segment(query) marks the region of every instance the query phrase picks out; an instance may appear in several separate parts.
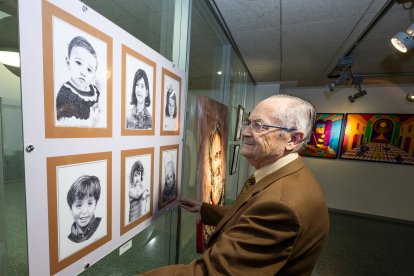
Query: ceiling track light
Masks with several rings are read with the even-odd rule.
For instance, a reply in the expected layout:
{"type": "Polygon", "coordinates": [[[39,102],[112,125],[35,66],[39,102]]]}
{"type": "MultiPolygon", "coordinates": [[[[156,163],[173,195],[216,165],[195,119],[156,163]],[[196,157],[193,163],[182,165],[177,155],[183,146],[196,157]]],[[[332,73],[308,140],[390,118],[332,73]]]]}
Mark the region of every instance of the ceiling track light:
{"type": "Polygon", "coordinates": [[[391,41],[394,47],[401,52],[405,53],[410,49],[414,48],[414,23],[412,23],[407,29],[405,32],[398,32],[392,39],[391,37],[391,41]]]}
{"type": "Polygon", "coordinates": [[[337,70],[341,72],[340,73],[339,77],[335,80],[327,84],[327,87],[330,92],[334,92],[335,87],[341,83],[343,82],[347,82],[352,76],[351,68],[353,64],[353,60],[350,56],[346,56],[341,58],[338,62],[337,66],[337,70]]]}
{"type": "Polygon", "coordinates": [[[350,95],[348,98],[348,100],[352,103],[354,103],[356,99],[357,99],[365,95],[367,95],[367,91],[366,90],[362,90],[357,93],[353,95],[350,95]]]}
{"type": "Polygon", "coordinates": [[[349,96],[348,99],[351,103],[354,103],[356,99],[357,99],[365,95],[367,95],[367,91],[362,89],[361,86],[362,80],[363,82],[363,77],[361,76],[356,76],[352,79],[356,90],[358,91],[356,94],[352,95],[349,96]]]}

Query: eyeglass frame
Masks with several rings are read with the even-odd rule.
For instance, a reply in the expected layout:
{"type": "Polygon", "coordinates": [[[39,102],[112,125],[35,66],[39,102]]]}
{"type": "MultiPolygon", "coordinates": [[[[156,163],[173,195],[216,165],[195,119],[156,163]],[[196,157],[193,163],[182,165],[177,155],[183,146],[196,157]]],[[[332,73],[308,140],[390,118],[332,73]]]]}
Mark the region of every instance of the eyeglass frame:
{"type": "Polygon", "coordinates": [[[262,130],[268,130],[268,128],[274,128],[289,132],[292,131],[297,131],[297,129],[295,128],[289,128],[272,125],[267,124],[263,124],[263,121],[260,119],[254,120],[252,121],[248,119],[246,119],[242,121],[242,131],[250,126],[256,133],[260,133],[264,131],[262,130]],[[252,123],[257,124],[255,125],[260,126],[260,130],[259,132],[257,127],[253,127],[252,123]]]}

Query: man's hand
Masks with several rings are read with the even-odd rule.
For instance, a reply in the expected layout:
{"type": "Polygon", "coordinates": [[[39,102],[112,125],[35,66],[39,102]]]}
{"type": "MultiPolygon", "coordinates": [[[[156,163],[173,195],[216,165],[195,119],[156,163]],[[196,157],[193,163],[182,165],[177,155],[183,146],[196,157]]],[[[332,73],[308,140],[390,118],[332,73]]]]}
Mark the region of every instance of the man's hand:
{"type": "Polygon", "coordinates": [[[201,206],[203,202],[195,199],[180,199],[180,203],[179,205],[183,207],[185,209],[191,212],[200,212],[201,206]]]}

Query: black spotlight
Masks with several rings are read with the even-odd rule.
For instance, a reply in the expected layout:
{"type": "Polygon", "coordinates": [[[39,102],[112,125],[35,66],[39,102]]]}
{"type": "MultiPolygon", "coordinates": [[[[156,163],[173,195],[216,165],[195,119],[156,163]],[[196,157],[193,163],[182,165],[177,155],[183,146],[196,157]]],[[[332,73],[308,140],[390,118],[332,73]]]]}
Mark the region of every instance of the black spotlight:
{"type": "Polygon", "coordinates": [[[367,94],[367,91],[366,90],[362,90],[357,93],[353,95],[350,95],[348,98],[351,103],[355,102],[355,99],[359,98],[367,94]]]}

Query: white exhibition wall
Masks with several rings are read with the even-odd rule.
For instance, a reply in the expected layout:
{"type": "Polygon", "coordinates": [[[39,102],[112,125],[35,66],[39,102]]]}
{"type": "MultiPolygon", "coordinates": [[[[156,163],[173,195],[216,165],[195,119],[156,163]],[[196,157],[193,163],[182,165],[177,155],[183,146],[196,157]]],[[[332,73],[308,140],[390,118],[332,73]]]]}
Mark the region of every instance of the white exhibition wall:
{"type": "MultiPolygon", "coordinates": [[[[414,201],[412,196],[414,192],[414,182],[412,178],[414,174],[414,166],[397,164],[350,160],[338,159],[334,160],[320,158],[304,157],[306,163],[313,171],[320,182],[325,193],[328,207],[336,209],[403,220],[414,221],[414,201]]],[[[281,89],[279,93],[294,95],[305,99],[313,103],[319,113],[389,113],[414,114],[414,104],[406,101],[405,96],[414,91],[414,86],[402,86],[378,87],[364,85],[363,88],[369,93],[352,103],[348,100],[348,96],[356,93],[355,89],[337,87],[333,93],[327,91],[326,87],[314,88],[298,88],[285,90],[281,89]]]]}

